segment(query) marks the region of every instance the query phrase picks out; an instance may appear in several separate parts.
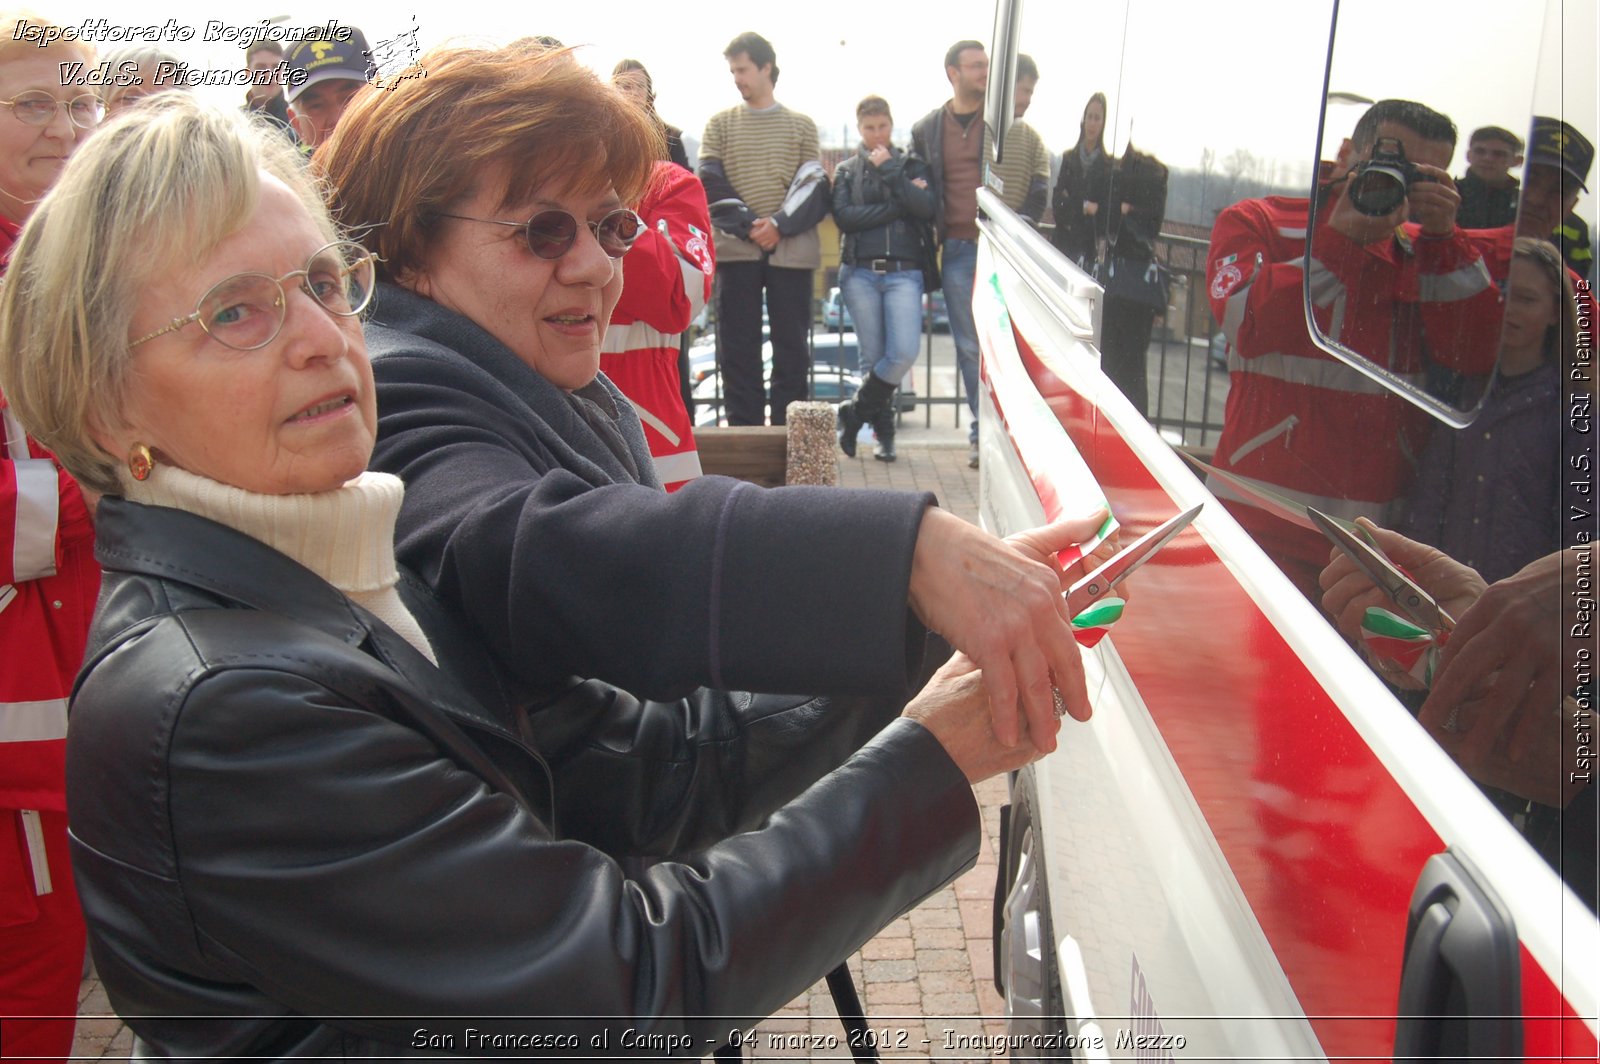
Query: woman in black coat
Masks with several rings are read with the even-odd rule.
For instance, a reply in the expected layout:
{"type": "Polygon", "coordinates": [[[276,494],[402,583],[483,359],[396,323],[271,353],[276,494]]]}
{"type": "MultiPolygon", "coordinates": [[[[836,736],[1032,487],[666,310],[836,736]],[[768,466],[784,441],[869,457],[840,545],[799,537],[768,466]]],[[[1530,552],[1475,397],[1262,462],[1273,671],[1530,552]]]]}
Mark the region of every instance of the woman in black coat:
{"type": "Polygon", "coordinates": [[[1107,215],[1100,210],[1109,197],[1110,162],[1103,143],[1107,109],[1106,95],[1097,92],[1088,100],[1080,124],[1080,135],[1076,144],[1064,152],[1052,202],[1055,227],[1052,236],[1052,243],[1085,271],[1089,271],[1097,259],[1097,239],[1105,236],[1107,215]]]}
{"type": "Polygon", "coordinates": [[[1167,195],[1168,169],[1160,160],[1129,145],[1113,169],[1111,195],[1115,208],[1107,222],[1107,260],[1102,283],[1106,286],[1101,339],[1102,368],[1141,414],[1148,412],[1147,355],[1155,317],[1167,309],[1155,271],[1155,242],[1163,222],[1167,195]]]}

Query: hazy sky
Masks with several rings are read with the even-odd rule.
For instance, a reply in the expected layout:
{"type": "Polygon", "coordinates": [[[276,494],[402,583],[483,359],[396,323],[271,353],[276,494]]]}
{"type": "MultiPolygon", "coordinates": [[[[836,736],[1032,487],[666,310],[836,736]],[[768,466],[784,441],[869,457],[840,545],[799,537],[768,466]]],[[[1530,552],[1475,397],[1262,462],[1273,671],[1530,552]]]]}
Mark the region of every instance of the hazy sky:
{"type": "MultiPolygon", "coordinates": [[[[720,52],[737,32],[756,29],[775,43],[781,73],[776,96],[816,120],[824,144],[854,143],[854,104],[869,92],[885,96],[894,108],[898,140],[907,140],[911,123],[950,95],[942,64],[944,49],[960,38],[991,40],[993,12],[985,0],[924,0],[910,7],[847,0],[814,0],[798,7],[745,0],[575,0],[514,6],[478,0],[351,2],[327,9],[293,1],[277,7],[171,0],[156,6],[58,6],[35,0],[42,12],[68,25],[94,15],[116,24],[172,19],[197,29],[196,40],[172,49],[197,66],[226,69],[242,64],[238,44],[201,42],[208,19],[238,28],[280,15],[296,26],[336,19],[360,27],[375,44],[415,30],[422,49],[451,40],[498,43],[529,34],[548,34],[581,48],[580,57],[604,73],[623,56],[642,60],[654,76],[659,113],[697,139],[711,113],[739,102],[720,52]]],[[[1158,0],[1138,5],[1123,40],[1123,4],[1116,0],[1031,0],[1025,7],[1022,48],[1037,58],[1043,71],[1029,120],[1056,153],[1073,142],[1084,99],[1095,90],[1108,92],[1118,146],[1133,125],[1137,142],[1178,166],[1195,167],[1205,146],[1223,155],[1239,146],[1278,155],[1285,171],[1308,170],[1315,148],[1315,128],[1305,128],[1306,102],[1320,99],[1330,0],[1227,0],[1225,21],[1216,4],[1158,0]],[[1228,55],[1208,45],[1225,31],[1228,55]],[[1121,63],[1131,72],[1120,87],[1112,82],[1121,63]]],[[[1517,0],[1452,0],[1443,19],[1435,0],[1343,0],[1334,88],[1378,98],[1395,95],[1421,99],[1452,115],[1464,130],[1526,114],[1531,98],[1543,113],[1561,113],[1593,139],[1596,135],[1595,4],[1589,0],[1551,0],[1551,16],[1566,18],[1568,89],[1561,98],[1559,51],[1549,51],[1554,28],[1538,25],[1539,4],[1517,0]],[[1493,54],[1481,62],[1417,64],[1409,27],[1429,24],[1429,56],[1493,54]],[[1573,86],[1573,70],[1589,82],[1573,86]]],[[[215,93],[228,102],[242,98],[242,89],[215,93]]],[[[1579,210],[1592,216],[1594,198],[1586,197],[1579,210]]]]}

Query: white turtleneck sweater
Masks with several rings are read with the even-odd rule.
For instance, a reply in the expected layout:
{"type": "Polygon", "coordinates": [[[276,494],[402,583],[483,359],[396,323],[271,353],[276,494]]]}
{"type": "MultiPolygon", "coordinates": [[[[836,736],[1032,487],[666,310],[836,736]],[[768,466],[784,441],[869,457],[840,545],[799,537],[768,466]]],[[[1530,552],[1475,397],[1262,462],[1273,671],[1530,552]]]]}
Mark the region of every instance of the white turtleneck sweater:
{"type": "Polygon", "coordinates": [[[380,619],[431,661],[435,659],[428,641],[397,593],[398,572],[394,555],[395,522],[405,493],[401,480],[386,473],[365,472],[335,490],[314,494],[265,495],[226,485],[168,465],[157,465],[144,482],[122,473],[124,496],[130,501],[182,510],[230,527],[286,555],[313,572],[380,619]]]}

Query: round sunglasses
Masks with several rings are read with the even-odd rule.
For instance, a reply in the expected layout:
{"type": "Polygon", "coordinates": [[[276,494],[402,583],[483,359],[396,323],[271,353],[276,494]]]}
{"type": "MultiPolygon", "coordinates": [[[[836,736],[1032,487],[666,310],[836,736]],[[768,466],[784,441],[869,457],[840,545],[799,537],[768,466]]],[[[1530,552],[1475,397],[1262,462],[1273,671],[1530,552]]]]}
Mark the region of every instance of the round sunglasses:
{"type": "MultiPolygon", "coordinates": [[[[538,257],[549,260],[560,258],[574,245],[578,235],[580,220],[566,210],[548,209],[538,213],[524,223],[444,213],[440,217],[499,225],[522,230],[529,250],[538,257]]],[[[613,258],[622,258],[644,232],[645,222],[633,211],[623,207],[608,213],[598,221],[584,221],[606,254],[613,258]]]]}

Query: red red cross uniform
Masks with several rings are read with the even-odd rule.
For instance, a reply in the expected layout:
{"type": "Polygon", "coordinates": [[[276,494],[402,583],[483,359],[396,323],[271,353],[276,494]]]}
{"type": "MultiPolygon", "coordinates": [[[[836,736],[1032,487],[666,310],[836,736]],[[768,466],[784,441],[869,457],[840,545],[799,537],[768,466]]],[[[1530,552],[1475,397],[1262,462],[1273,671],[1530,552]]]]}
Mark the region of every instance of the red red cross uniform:
{"type": "Polygon", "coordinates": [[[601,369],[636,406],[659,477],[669,492],[701,474],[689,413],[684,405],[678,369],[679,335],[686,329],[710,296],[715,269],[706,196],[698,178],[673,162],[657,162],[649,190],[637,209],[648,229],[623,259],[624,290],[613,312],[602,348],[601,369]]]}

